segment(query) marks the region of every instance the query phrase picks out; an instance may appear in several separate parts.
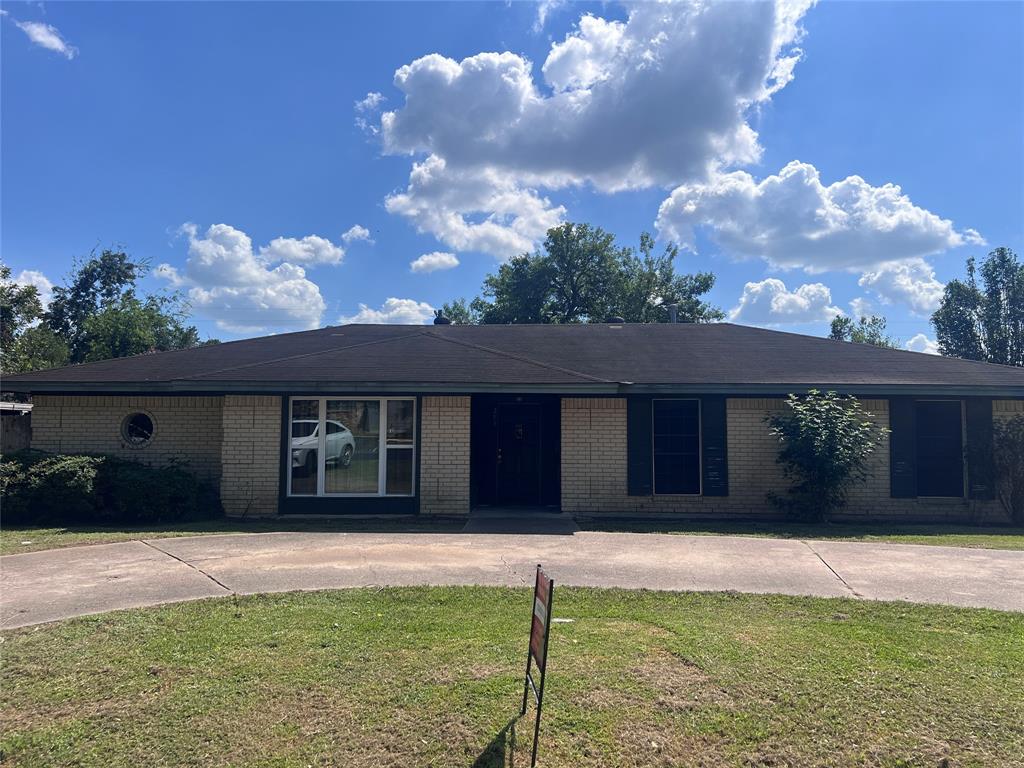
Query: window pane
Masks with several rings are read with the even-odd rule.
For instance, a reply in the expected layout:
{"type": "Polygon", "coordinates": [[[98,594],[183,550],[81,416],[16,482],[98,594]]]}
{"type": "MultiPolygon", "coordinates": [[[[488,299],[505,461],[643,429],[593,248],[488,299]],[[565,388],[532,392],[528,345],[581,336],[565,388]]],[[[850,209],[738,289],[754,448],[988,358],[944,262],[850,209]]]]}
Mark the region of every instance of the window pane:
{"type": "Polygon", "coordinates": [[[918,487],[918,496],[937,496],[960,497],[964,496],[963,465],[963,450],[961,408],[960,401],[924,401],[916,403],[916,420],[918,487]]]}
{"type": "Polygon", "coordinates": [[[379,465],[380,404],[378,400],[328,400],[326,412],[327,421],[325,483],[325,493],[358,493],[375,494],[379,492],[378,469],[379,465]]]}
{"type": "Polygon", "coordinates": [[[413,441],[413,434],[414,424],[413,419],[414,401],[408,400],[393,400],[388,402],[387,421],[387,444],[392,445],[411,445],[413,441]]]}
{"type": "Polygon", "coordinates": [[[318,453],[318,436],[319,402],[315,400],[292,400],[291,438],[291,493],[297,495],[315,495],[317,491],[318,453]]]}
{"type": "Polygon", "coordinates": [[[386,494],[408,495],[412,493],[413,450],[398,448],[387,450],[387,463],[386,494]]]}
{"type": "Polygon", "coordinates": [[[700,492],[699,402],[694,400],[653,400],[653,433],[654,485],[656,494],[696,494],[700,492]]]}

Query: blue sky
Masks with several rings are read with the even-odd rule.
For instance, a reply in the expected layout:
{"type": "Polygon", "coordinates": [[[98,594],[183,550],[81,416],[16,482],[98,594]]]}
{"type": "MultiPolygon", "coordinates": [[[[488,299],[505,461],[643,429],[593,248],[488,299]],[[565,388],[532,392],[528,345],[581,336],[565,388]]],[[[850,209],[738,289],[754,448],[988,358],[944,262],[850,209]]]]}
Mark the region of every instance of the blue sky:
{"type": "Polygon", "coordinates": [[[927,320],[946,281],[962,274],[965,258],[1005,244],[1019,251],[1024,233],[1024,5],[1017,3],[818,3],[693,6],[544,3],[4,3],[0,29],[2,76],[2,257],[25,282],[58,282],[93,247],[120,244],[155,267],[145,287],[185,292],[202,333],[224,339],[354,320],[422,322],[446,299],[473,295],[499,261],[536,243],[548,226],[563,220],[593,222],[633,245],[644,230],[683,244],[678,270],[713,270],[719,278],[711,298],[737,321],[821,335],[836,312],[876,311],[887,316],[891,331],[920,351],[933,335],[927,320]]]}

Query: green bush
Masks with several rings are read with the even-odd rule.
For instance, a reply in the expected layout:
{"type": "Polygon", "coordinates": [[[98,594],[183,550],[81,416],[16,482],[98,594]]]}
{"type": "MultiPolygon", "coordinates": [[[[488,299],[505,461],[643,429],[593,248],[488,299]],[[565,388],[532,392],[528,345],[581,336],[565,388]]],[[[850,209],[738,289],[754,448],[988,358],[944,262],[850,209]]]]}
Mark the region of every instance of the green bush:
{"type": "Polygon", "coordinates": [[[180,466],[154,467],[110,456],[72,455],[55,455],[29,451],[6,456],[0,462],[0,491],[4,523],[28,525],[99,525],[148,524],[195,519],[219,515],[221,510],[216,492],[180,466]]]}
{"type": "Polygon", "coordinates": [[[777,461],[792,484],[785,496],[768,493],[769,502],[795,519],[806,522],[820,522],[845,505],[850,487],[855,483],[866,481],[869,456],[879,447],[888,429],[874,424],[855,397],[810,390],[805,396],[789,395],[787,401],[788,411],[767,417],[772,434],[779,438],[781,445],[777,461]]]}
{"type": "Polygon", "coordinates": [[[1008,419],[998,419],[994,421],[994,452],[996,479],[998,497],[1006,512],[1016,525],[1024,525],[1024,415],[1018,415],[1008,419]]]}

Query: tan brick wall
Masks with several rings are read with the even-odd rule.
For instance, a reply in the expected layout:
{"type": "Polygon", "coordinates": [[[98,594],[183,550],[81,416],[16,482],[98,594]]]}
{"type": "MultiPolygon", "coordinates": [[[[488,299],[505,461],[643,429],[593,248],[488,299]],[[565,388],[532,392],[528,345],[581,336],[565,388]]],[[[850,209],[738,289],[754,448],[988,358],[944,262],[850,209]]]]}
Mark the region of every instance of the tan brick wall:
{"type": "MultiPolygon", "coordinates": [[[[776,460],[779,444],[770,434],[764,417],[785,407],[782,399],[734,398],[727,399],[727,436],[729,475],[729,497],[678,496],[629,496],[627,492],[626,443],[626,400],[622,398],[562,398],[562,509],[569,512],[634,514],[667,513],[713,517],[778,515],[765,500],[767,491],[784,492],[788,485],[776,460]]],[[[917,519],[969,518],[984,519],[1002,516],[996,502],[979,502],[962,499],[891,499],[889,483],[889,446],[887,437],[874,456],[868,482],[853,489],[843,516],[852,518],[881,517],[917,519]]],[[[888,400],[862,400],[862,404],[878,424],[888,426],[888,400]]],[[[1001,401],[993,405],[996,415],[1021,406],[1019,402],[1001,401]]]]}
{"type": "Polygon", "coordinates": [[[33,399],[32,446],[37,449],[57,453],[108,454],[157,466],[176,460],[186,463],[188,469],[207,481],[217,484],[221,477],[222,398],[213,396],[75,396],[35,395],[33,399]],[[153,420],[155,428],[152,440],[143,447],[132,447],[124,441],[121,430],[125,416],[138,411],[146,412],[153,420]]]}
{"type": "Polygon", "coordinates": [[[1008,420],[1018,415],[1024,415],[1024,400],[993,400],[993,417],[996,419],[1004,419],[1008,420]]]}
{"type": "Polygon", "coordinates": [[[471,399],[467,396],[426,396],[422,398],[420,437],[420,468],[419,489],[421,514],[468,514],[470,505],[470,427],[471,399]]]}
{"type": "Polygon", "coordinates": [[[223,406],[223,430],[221,492],[222,503],[227,515],[237,517],[277,515],[281,452],[281,398],[274,396],[257,396],[225,395],[223,406]]]}

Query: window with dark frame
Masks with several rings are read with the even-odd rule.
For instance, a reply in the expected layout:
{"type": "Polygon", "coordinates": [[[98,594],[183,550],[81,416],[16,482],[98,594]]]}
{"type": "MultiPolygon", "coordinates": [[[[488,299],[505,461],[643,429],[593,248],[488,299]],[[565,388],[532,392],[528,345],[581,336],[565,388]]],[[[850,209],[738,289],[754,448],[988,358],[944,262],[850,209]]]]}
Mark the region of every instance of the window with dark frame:
{"type": "Polygon", "coordinates": [[[700,414],[700,402],[693,399],[654,399],[652,405],[652,420],[654,493],[664,495],[695,495],[701,493],[700,414]]]}
{"type": "Polygon", "coordinates": [[[139,448],[146,446],[152,439],[155,430],[152,418],[147,413],[137,412],[127,416],[122,423],[122,437],[129,446],[139,448]]]}
{"type": "Polygon", "coordinates": [[[962,404],[960,400],[946,401],[935,400],[931,401],[917,401],[916,407],[917,495],[921,497],[964,497],[964,453],[962,404]]]}

